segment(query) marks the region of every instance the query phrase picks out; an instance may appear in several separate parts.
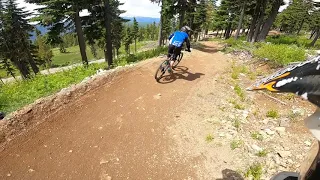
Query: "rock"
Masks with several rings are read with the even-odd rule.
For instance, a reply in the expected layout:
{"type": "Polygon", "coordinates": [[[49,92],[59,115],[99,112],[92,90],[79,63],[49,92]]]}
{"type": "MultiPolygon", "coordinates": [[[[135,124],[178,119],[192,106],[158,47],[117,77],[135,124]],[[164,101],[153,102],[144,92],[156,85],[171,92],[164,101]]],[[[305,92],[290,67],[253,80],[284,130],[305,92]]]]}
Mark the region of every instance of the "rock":
{"type": "Polygon", "coordinates": [[[234,137],[230,134],[226,134],[226,138],[228,139],[232,139],[234,137]]]}
{"type": "Polygon", "coordinates": [[[109,163],[109,161],[103,159],[100,161],[100,165],[109,163]]]}
{"type": "Polygon", "coordinates": [[[266,134],[270,135],[274,135],[275,133],[275,132],[267,128],[268,129],[264,129],[264,130],[266,133],[266,134]]]}
{"type": "Polygon", "coordinates": [[[225,134],[223,133],[219,133],[219,137],[225,137],[225,134]]]}
{"type": "Polygon", "coordinates": [[[249,113],[248,111],[244,110],[242,114],[244,119],[246,119],[248,117],[249,113]]]}
{"type": "Polygon", "coordinates": [[[235,119],[235,116],[233,114],[229,114],[228,118],[229,117],[231,119],[235,119]]]}
{"type": "Polygon", "coordinates": [[[299,116],[303,116],[305,114],[305,110],[301,108],[296,108],[292,110],[292,113],[299,116]]]}
{"type": "Polygon", "coordinates": [[[306,146],[310,147],[312,144],[310,141],[306,141],[304,142],[306,146]]]}
{"type": "Polygon", "coordinates": [[[161,98],[161,94],[160,93],[158,94],[153,96],[155,100],[156,99],[160,99],[161,98]]]}
{"type": "Polygon", "coordinates": [[[277,165],[281,164],[280,163],[280,158],[277,154],[276,156],[273,156],[272,158],[277,165]]]}
{"type": "Polygon", "coordinates": [[[289,127],[290,126],[290,122],[289,118],[282,118],[284,119],[280,119],[279,122],[279,126],[284,127],[289,127]]]}
{"type": "Polygon", "coordinates": [[[292,159],[288,159],[287,161],[289,164],[293,164],[294,163],[292,159]]]}
{"type": "Polygon", "coordinates": [[[259,152],[263,150],[262,148],[254,144],[254,145],[251,146],[251,147],[255,152],[259,152]]]}
{"type": "Polygon", "coordinates": [[[290,157],[291,156],[291,152],[289,151],[279,151],[278,154],[280,157],[285,158],[290,157]]]}
{"type": "Polygon", "coordinates": [[[81,82],[82,83],[86,83],[92,78],[89,77],[84,78],[81,82]]]}
{"type": "Polygon", "coordinates": [[[29,173],[36,171],[33,169],[29,169],[28,172],[31,172],[29,173]]]}
{"type": "Polygon", "coordinates": [[[0,112],[0,120],[4,119],[5,115],[5,113],[4,112],[0,112]]]}
{"type": "Polygon", "coordinates": [[[276,127],[275,129],[280,135],[285,133],[286,129],[285,127],[276,127]]]}

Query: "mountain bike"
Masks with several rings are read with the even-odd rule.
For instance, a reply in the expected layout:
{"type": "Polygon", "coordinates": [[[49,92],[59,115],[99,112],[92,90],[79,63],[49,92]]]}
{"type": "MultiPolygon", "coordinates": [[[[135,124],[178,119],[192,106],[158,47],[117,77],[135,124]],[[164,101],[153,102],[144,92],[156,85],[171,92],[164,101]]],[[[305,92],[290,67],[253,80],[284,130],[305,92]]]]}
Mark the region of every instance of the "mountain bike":
{"type": "MultiPolygon", "coordinates": [[[[155,78],[158,83],[159,81],[168,70],[170,67],[170,61],[174,58],[172,53],[171,56],[162,62],[157,70],[155,74],[155,78]]],[[[178,54],[176,58],[176,59],[173,64],[173,69],[176,68],[181,61],[183,57],[183,52],[180,52],[179,56],[178,54]]]]}

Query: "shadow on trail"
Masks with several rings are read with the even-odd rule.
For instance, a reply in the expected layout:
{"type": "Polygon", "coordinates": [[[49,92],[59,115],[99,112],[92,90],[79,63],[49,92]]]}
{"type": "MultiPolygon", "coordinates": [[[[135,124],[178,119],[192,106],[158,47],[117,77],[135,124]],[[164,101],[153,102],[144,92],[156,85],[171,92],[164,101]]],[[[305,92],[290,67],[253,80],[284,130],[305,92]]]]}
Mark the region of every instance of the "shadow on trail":
{"type": "Polygon", "coordinates": [[[222,170],[222,172],[223,178],[221,179],[216,179],[219,180],[244,180],[244,178],[237,172],[233,170],[229,169],[226,169],[222,170]]]}
{"type": "Polygon", "coordinates": [[[173,75],[166,75],[161,78],[163,79],[160,79],[159,83],[164,84],[172,83],[178,79],[186,80],[189,81],[193,81],[197,79],[202,78],[200,77],[206,74],[200,73],[192,73],[188,71],[189,69],[187,67],[183,66],[179,66],[177,67],[176,67],[173,73],[173,75]]]}
{"type": "Polygon", "coordinates": [[[202,44],[196,44],[198,45],[194,45],[192,48],[196,49],[203,52],[210,53],[215,53],[221,50],[214,47],[209,46],[202,44]]]}

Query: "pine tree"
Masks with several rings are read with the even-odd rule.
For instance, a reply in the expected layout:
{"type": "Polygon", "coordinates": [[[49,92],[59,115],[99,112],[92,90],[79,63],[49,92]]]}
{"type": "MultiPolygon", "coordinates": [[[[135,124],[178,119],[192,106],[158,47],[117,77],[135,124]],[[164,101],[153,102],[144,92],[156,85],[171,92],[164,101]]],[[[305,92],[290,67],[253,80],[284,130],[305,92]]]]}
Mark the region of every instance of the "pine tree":
{"type": "Polygon", "coordinates": [[[18,8],[16,3],[12,0],[8,0],[4,5],[3,10],[1,14],[2,18],[2,35],[3,33],[2,41],[4,45],[4,51],[2,59],[4,59],[3,63],[7,69],[7,71],[11,71],[9,65],[8,60],[18,69],[23,78],[30,78],[30,66],[34,73],[38,73],[39,69],[37,66],[36,59],[34,58],[35,50],[31,43],[30,39],[30,35],[29,33],[33,31],[34,27],[30,25],[29,26],[27,16],[28,18],[31,14],[25,11],[21,8],[18,8]]]}
{"type": "Polygon", "coordinates": [[[314,32],[314,38],[310,44],[310,46],[314,46],[318,39],[319,39],[320,35],[320,8],[319,10],[320,6],[320,2],[314,2],[313,5],[313,10],[311,11],[311,15],[310,20],[311,28],[314,32]]]}
{"type": "Polygon", "coordinates": [[[104,49],[105,53],[105,59],[110,67],[113,63],[113,55],[119,54],[119,49],[121,45],[123,27],[123,23],[128,21],[119,16],[126,11],[119,10],[119,7],[123,4],[118,0],[110,0],[109,2],[105,1],[104,4],[99,2],[93,5],[88,9],[91,14],[90,16],[83,18],[84,20],[85,27],[84,31],[87,39],[90,46],[93,46],[96,42],[100,48],[104,49]],[[108,7],[106,3],[110,3],[108,7]]]}
{"type": "Polygon", "coordinates": [[[132,32],[132,37],[134,41],[135,45],[135,53],[137,53],[136,41],[137,41],[139,29],[139,25],[137,21],[136,22],[136,18],[133,19],[133,25],[132,30],[131,34],[132,32]]]}
{"type": "Polygon", "coordinates": [[[94,0],[25,0],[30,3],[35,3],[39,5],[44,5],[44,7],[39,9],[40,15],[34,19],[40,22],[41,25],[50,27],[48,34],[48,38],[49,42],[53,45],[61,43],[61,39],[60,34],[73,27],[75,27],[79,44],[80,51],[82,59],[82,63],[86,66],[88,65],[88,61],[86,53],[86,46],[83,34],[80,15],[79,14],[81,10],[86,9],[90,6],[90,3],[93,4],[94,0]]]}
{"type": "Polygon", "coordinates": [[[37,57],[41,60],[45,62],[45,65],[47,69],[51,68],[52,63],[53,53],[50,45],[45,42],[47,42],[46,37],[47,36],[42,36],[38,31],[37,36],[37,38],[35,42],[35,44],[38,49],[37,53],[37,57]]]}
{"type": "Polygon", "coordinates": [[[133,40],[131,31],[130,27],[126,27],[126,31],[124,32],[126,32],[124,40],[125,50],[128,55],[130,54],[130,44],[131,44],[133,40]]]}

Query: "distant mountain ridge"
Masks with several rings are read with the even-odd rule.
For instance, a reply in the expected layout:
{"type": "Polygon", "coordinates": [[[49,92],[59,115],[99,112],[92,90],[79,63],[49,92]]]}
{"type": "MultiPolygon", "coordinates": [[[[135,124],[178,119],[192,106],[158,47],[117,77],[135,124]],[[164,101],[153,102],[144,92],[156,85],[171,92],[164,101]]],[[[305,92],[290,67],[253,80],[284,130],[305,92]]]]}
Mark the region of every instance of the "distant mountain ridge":
{"type": "MultiPolygon", "coordinates": [[[[160,22],[160,18],[146,17],[142,17],[136,16],[138,17],[135,17],[138,23],[141,24],[149,24],[154,23],[152,22],[158,23],[160,22]]],[[[125,19],[129,19],[127,20],[133,21],[134,17],[123,17],[125,19]]]]}

